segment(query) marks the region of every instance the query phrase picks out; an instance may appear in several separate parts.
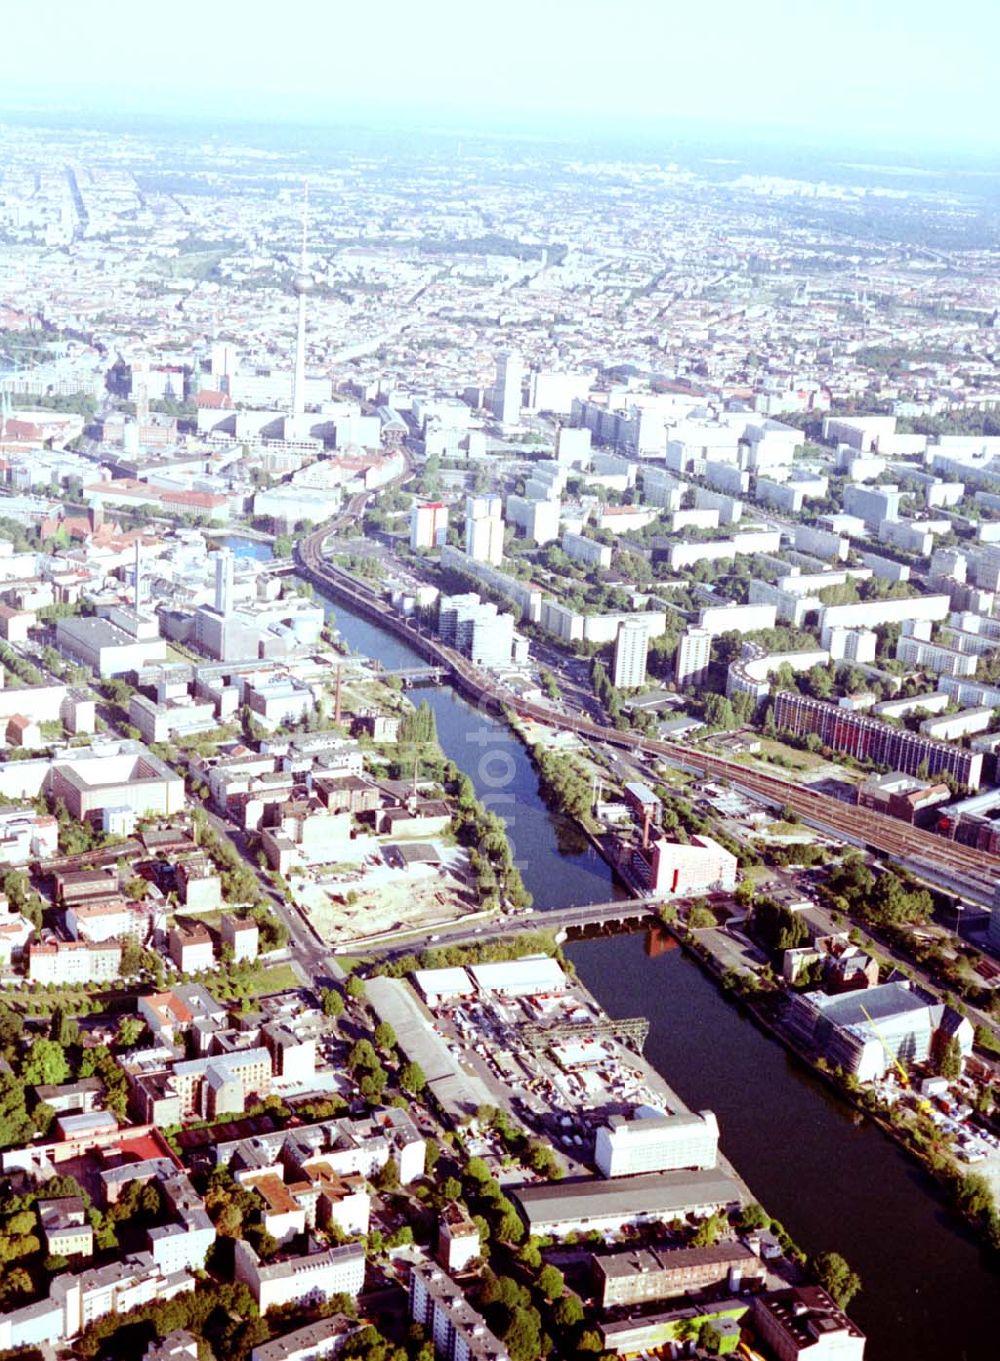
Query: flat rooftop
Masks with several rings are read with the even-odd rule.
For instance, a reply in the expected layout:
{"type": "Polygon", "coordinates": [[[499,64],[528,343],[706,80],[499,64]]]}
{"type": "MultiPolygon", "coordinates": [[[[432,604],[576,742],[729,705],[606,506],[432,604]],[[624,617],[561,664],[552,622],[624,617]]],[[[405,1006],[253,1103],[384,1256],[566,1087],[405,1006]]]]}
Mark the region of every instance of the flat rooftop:
{"type": "Polygon", "coordinates": [[[675,1171],[609,1179],[601,1178],[510,1188],[531,1224],[562,1220],[620,1218],[625,1222],[637,1214],[662,1214],[666,1219],[687,1213],[690,1208],[711,1204],[725,1205],[739,1203],[742,1199],[739,1184],[727,1173],[718,1168],[705,1171],[675,1171]]]}

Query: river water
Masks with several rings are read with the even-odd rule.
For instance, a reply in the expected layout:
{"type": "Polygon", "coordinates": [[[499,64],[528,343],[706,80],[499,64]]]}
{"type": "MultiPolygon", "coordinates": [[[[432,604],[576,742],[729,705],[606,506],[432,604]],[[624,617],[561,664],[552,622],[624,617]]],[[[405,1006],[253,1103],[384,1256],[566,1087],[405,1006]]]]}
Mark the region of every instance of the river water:
{"type": "MultiPolygon", "coordinates": [[[[566,948],[583,981],[611,1016],[646,1015],[651,1023],[645,1054],[692,1109],[712,1108],[718,1115],[726,1154],[760,1200],[806,1251],[839,1250],[860,1274],[865,1285],[850,1311],[867,1335],[869,1361],[995,1361],[1000,1354],[1000,1276],[912,1162],[873,1123],[856,1121],[852,1112],[751,1020],[680,950],[662,949],[644,933],[573,942],[566,948]]],[[[566,821],[547,809],[527,753],[503,723],[462,700],[448,687],[413,692],[433,707],[442,749],[473,781],[480,797],[507,821],[516,860],[538,907],[553,908],[607,900],[620,894],[605,863],[566,821]]],[[[421,659],[400,639],[334,603],[335,625],[351,648],[390,667],[420,664],[421,659]]]]}

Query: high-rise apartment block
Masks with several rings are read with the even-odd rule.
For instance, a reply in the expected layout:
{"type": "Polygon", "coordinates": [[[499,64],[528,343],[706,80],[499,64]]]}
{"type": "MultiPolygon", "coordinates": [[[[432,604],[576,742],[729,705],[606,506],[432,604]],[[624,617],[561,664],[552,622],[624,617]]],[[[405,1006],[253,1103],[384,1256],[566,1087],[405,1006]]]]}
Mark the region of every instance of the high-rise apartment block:
{"type": "Polygon", "coordinates": [[[522,405],[522,392],[525,373],[523,361],[515,352],[504,351],[496,359],[496,380],[491,393],[491,410],[501,425],[507,427],[515,427],[519,424],[522,405]]]}
{"type": "Polygon", "coordinates": [[[637,619],[626,619],[619,623],[615,647],[613,669],[613,684],[620,689],[637,689],[645,683],[648,646],[648,626],[645,621],[637,619]]]}
{"type": "Polygon", "coordinates": [[[508,613],[500,614],[495,603],[482,601],[477,593],[471,592],[463,595],[440,598],[438,630],[443,641],[459,650],[477,666],[496,667],[509,665],[512,659],[514,644],[514,617],[508,613]]]}
{"type": "Polygon", "coordinates": [[[898,728],[861,713],[852,712],[840,706],[782,690],[774,699],[774,720],[778,729],[800,736],[816,733],[831,750],[911,775],[930,778],[948,773],[971,790],[978,790],[982,779],[983,753],[969,750],[898,728]]]}
{"type": "Polygon", "coordinates": [[[441,502],[426,502],[414,505],[411,513],[410,536],[410,545],[413,550],[437,548],[443,546],[446,541],[449,515],[448,508],[441,502]]]}
{"type": "Polygon", "coordinates": [[[220,615],[225,616],[231,612],[233,604],[234,560],[231,548],[224,547],[215,555],[214,572],[214,608],[220,615]]]}
{"type": "Polygon", "coordinates": [[[707,628],[688,628],[681,636],[675,660],[675,681],[678,687],[702,684],[706,676],[711,658],[712,632],[707,628]]]}
{"type": "Polygon", "coordinates": [[[410,1281],[410,1317],[425,1327],[432,1338],[436,1361],[509,1361],[509,1355],[503,1344],[490,1331],[482,1317],[471,1306],[458,1286],[444,1271],[433,1265],[418,1262],[413,1265],[410,1281]]]}
{"type": "Polygon", "coordinates": [[[465,551],[472,560],[498,566],[502,563],[504,527],[502,515],[502,499],[498,496],[467,497],[466,504],[465,533],[465,551]]]}

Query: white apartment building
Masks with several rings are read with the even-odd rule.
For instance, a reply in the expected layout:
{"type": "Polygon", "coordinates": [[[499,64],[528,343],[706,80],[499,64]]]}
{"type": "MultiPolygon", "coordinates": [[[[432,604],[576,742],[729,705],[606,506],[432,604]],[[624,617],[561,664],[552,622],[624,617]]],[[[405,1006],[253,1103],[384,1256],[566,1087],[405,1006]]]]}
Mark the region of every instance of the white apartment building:
{"type": "Polygon", "coordinates": [[[502,1342],[491,1333],[482,1317],[469,1304],[460,1288],[440,1267],[416,1262],[411,1270],[410,1289],[410,1317],[427,1329],[432,1337],[436,1361],[509,1361],[508,1353],[502,1342]]]}
{"type": "Polygon", "coordinates": [[[862,628],[848,628],[838,625],[823,631],[828,635],[827,647],[832,660],[847,660],[862,664],[874,663],[877,649],[877,636],[873,630],[862,628]]]}
{"type": "Polygon", "coordinates": [[[329,1249],[323,1252],[266,1263],[262,1262],[255,1250],[245,1240],[236,1240],[234,1248],[235,1278],[248,1286],[262,1315],[272,1308],[290,1304],[306,1304],[321,1303],[342,1292],[356,1298],[364,1285],[365,1265],[365,1250],[363,1244],[351,1243],[329,1249]]]}
{"type": "Polygon", "coordinates": [[[514,351],[503,351],[496,358],[496,379],[490,395],[490,409],[502,426],[516,428],[520,422],[525,371],[522,359],[514,351]]]}
{"type": "Polygon", "coordinates": [[[130,938],[142,941],[148,934],[150,923],[150,910],[141,904],[115,901],[104,903],[80,903],[67,907],[65,914],[66,927],[74,940],[96,943],[130,938]]]}
{"type": "Polygon", "coordinates": [[[845,513],[860,517],[869,531],[877,531],[882,522],[899,519],[899,509],[902,493],[897,485],[883,485],[874,487],[853,483],[846,485],[844,492],[843,505],[845,513]]]}
{"type": "Polygon", "coordinates": [[[589,429],[563,426],[557,432],[555,446],[555,458],[560,465],[566,467],[578,466],[587,467],[591,459],[591,433],[589,429]]]}
{"type": "Polygon", "coordinates": [[[895,657],[906,664],[941,675],[961,677],[975,677],[978,659],[975,654],[959,652],[952,648],[930,642],[917,637],[904,635],[897,640],[895,657]]]}
{"type": "Polygon", "coordinates": [[[521,610],[521,618],[535,622],[541,620],[542,594],[538,586],[506,574],[487,563],[477,562],[460,550],[446,544],[441,551],[441,565],[467,574],[481,581],[509,598],[521,610]]]}
{"type": "Polygon", "coordinates": [[[502,514],[502,499],[498,496],[480,496],[466,498],[465,531],[465,552],[470,559],[498,567],[502,561],[504,542],[504,524],[502,514]]]}
{"type": "Polygon", "coordinates": [[[588,374],[559,372],[550,370],[540,370],[531,372],[529,383],[528,409],[534,412],[544,411],[559,415],[571,414],[574,400],[585,400],[590,389],[592,376],[588,374]]]}
{"type": "Polygon", "coordinates": [[[565,532],[560,541],[560,547],[571,559],[606,570],[611,566],[613,548],[580,534],[565,532]]]}
{"type": "Polygon", "coordinates": [[[620,689],[637,689],[645,683],[649,634],[647,624],[640,619],[631,618],[619,623],[615,647],[613,667],[613,684],[620,689]]]}
{"type": "Polygon", "coordinates": [[[776,620],[776,606],[769,604],[729,604],[708,607],[699,611],[698,628],[706,630],[714,636],[729,632],[745,633],[774,628],[776,620]]]}
{"type": "Polygon", "coordinates": [[[508,520],[522,531],[526,539],[540,546],[558,539],[561,510],[561,502],[557,499],[530,499],[525,496],[510,494],[506,501],[506,513],[508,520]]]}
{"type": "Polygon", "coordinates": [[[148,1230],[149,1250],[158,1268],[166,1275],[184,1270],[194,1271],[203,1270],[207,1255],[216,1239],[215,1228],[186,1173],[178,1173],[163,1180],[161,1186],[166,1201],[174,1217],[169,1223],[148,1230]]]}
{"type": "Polygon", "coordinates": [[[601,614],[582,614],[553,600],[545,600],[542,604],[540,623],[542,628],[569,643],[580,640],[602,644],[612,643],[617,637],[619,624],[625,619],[638,618],[647,624],[649,637],[658,637],[666,631],[666,612],[662,610],[612,612],[601,614]]]}
{"type": "Polygon", "coordinates": [[[55,856],[58,851],[58,823],[52,815],[38,814],[31,807],[0,810],[0,864],[11,866],[28,864],[32,860],[44,860],[55,856]]]}
{"type": "Polygon", "coordinates": [[[741,500],[725,493],[700,487],[695,487],[695,509],[702,509],[709,508],[718,510],[720,525],[736,524],[741,520],[744,508],[741,500]]]}
{"type": "Polygon", "coordinates": [[[672,570],[679,570],[693,566],[701,561],[721,561],[732,560],[739,554],[777,554],[781,547],[781,531],[759,530],[741,532],[728,539],[698,543],[671,543],[668,553],[668,561],[672,570]]]}
{"type": "Polygon", "coordinates": [[[426,502],[415,504],[411,512],[410,529],[410,548],[415,550],[439,548],[446,542],[449,512],[447,507],[441,502],[426,502]]]}
{"type": "Polygon", "coordinates": [[[655,466],[644,466],[641,473],[643,502],[648,505],[671,511],[679,510],[688,484],[684,482],[667,469],[655,466]]]}
{"type": "Polygon", "coordinates": [[[713,636],[710,630],[702,628],[687,628],[681,636],[675,660],[675,681],[678,687],[701,684],[704,680],[711,660],[711,645],[713,636]]]}
{"type": "Polygon", "coordinates": [[[92,942],[80,941],[61,941],[54,939],[27,947],[29,981],[63,985],[109,982],[119,977],[121,968],[121,945],[116,941],[92,942]]]}
{"type": "Polygon", "coordinates": [[[712,1168],[717,1164],[719,1129],[715,1114],[710,1111],[672,1115],[665,1115],[640,1108],[639,1113],[630,1119],[615,1115],[596,1132],[595,1163],[601,1174],[608,1178],[660,1171],[712,1168]]]}
{"type": "Polygon", "coordinates": [[[62,1273],[51,1282],[48,1299],[0,1315],[0,1346],[2,1350],[49,1345],[59,1348],[80,1334],[90,1323],[113,1312],[124,1313],[143,1304],[171,1298],[194,1290],[195,1278],[189,1270],[166,1274],[157,1265],[149,1252],[130,1254],[122,1260],[76,1274],[62,1273]]]}
{"type": "Polygon", "coordinates": [[[511,664],[514,648],[514,619],[511,614],[499,612],[495,603],[491,601],[483,602],[477,593],[472,592],[459,596],[442,596],[440,603],[438,629],[443,641],[459,650],[477,666],[488,667],[502,667],[511,664]]]}

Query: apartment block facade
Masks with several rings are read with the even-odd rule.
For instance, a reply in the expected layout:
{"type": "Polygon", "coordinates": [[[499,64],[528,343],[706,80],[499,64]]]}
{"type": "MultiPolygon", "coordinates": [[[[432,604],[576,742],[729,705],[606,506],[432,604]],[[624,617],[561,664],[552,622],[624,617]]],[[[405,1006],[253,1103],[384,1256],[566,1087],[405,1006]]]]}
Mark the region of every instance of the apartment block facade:
{"type": "Polygon", "coordinates": [[[928,778],[950,773],[953,778],[973,791],[979,788],[982,778],[983,754],[896,728],[864,714],[851,712],[836,705],[782,690],[774,698],[774,720],[778,729],[800,737],[815,733],[835,752],[870,761],[910,775],[920,775],[925,767],[928,778]]]}

